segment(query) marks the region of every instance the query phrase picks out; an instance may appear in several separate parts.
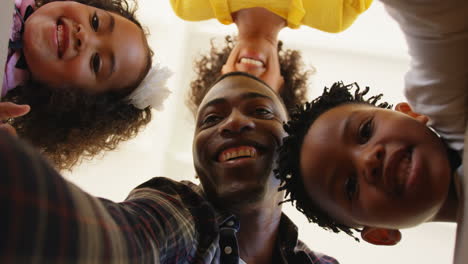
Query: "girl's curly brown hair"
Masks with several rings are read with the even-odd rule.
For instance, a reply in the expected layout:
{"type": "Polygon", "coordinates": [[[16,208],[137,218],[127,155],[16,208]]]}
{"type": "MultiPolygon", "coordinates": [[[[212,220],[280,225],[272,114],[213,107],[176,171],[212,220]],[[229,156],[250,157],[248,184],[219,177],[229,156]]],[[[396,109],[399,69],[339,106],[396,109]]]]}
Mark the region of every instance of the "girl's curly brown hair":
{"type": "MultiPolygon", "coordinates": [[[[201,55],[199,59],[194,62],[194,69],[197,76],[195,80],[190,83],[190,90],[186,102],[191,111],[195,113],[205,95],[215,82],[221,75],[221,71],[236,43],[235,37],[229,36],[225,36],[225,45],[221,47],[217,47],[212,39],[211,44],[211,48],[208,54],[201,55]]],[[[303,65],[300,52],[296,50],[283,50],[283,44],[280,40],[278,43],[278,51],[280,67],[280,72],[284,79],[284,86],[280,95],[284,102],[288,110],[292,109],[297,105],[306,102],[307,90],[307,81],[311,72],[303,70],[303,65]]]]}
{"type": "MultiPolygon", "coordinates": [[[[138,86],[151,67],[153,53],[148,46],[148,52],[146,68],[137,83],[118,92],[110,91],[99,94],[91,95],[84,92],[79,89],[53,89],[44,84],[31,79],[24,85],[17,87],[8,93],[4,100],[19,104],[30,104],[31,112],[24,116],[16,118],[11,123],[16,129],[19,136],[28,141],[50,160],[58,170],[69,170],[84,158],[91,158],[103,151],[115,149],[119,143],[134,137],[151,119],[151,111],[149,107],[141,110],[128,103],[125,98],[138,86]]],[[[116,13],[130,20],[145,32],[135,15],[137,7],[136,3],[132,6],[125,0],[74,0],[77,2],[116,13]]],[[[57,0],[36,0],[36,7],[38,7],[57,0]]]]}

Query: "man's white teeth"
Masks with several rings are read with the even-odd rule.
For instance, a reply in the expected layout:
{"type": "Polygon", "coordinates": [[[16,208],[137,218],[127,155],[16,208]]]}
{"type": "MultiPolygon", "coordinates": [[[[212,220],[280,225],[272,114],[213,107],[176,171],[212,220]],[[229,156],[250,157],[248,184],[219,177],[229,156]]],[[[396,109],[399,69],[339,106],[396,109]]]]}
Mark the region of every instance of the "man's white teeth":
{"type": "Polygon", "coordinates": [[[254,148],[250,147],[242,147],[240,148],[230,149],[226,151],[225,151],[220,155],[219,160],[222,162],[234,159],[241,157],[250,157],[252,158],[256,156],[256,151],[254,148]]]}
{"type": "Polygon", "coordinates": [[[247,58],[241,58],[240,63],[247,64],[249,64],[254,65],[259,67],[263,67],[263,62],[258,60],[247,58]]]}

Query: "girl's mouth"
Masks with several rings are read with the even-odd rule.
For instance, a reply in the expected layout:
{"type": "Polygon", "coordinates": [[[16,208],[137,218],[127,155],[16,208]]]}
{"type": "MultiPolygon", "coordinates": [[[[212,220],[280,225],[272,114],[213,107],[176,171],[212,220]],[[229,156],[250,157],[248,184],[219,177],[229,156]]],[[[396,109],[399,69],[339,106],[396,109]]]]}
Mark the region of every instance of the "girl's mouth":
{"type": "Polygon", "coordinates": [[[57,54],[59,58],[62,58],[66,51],[68,46],[69,37],[68,36],[68,28],[62,19],[61,17],[57,22],[56,30],[57,44],[57,54]]]}

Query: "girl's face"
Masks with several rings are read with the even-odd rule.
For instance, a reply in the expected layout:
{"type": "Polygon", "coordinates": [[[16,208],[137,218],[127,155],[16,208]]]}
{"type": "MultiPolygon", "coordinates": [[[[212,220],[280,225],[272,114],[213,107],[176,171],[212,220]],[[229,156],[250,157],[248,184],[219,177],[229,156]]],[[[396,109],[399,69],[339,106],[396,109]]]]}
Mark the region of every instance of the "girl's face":
{"type": "Polygon", "coordinates": [[[277,92],[279,93],[284,83],[284,79],[281,75],[278,53],[277,43],[273,43],[266,40],[260,40],[256,39],[251,41],[248,39],[239,39],[230,54],[225,64],[222,69],[222,74],[238,71],[242,72],[246,72],[259,78],[265,82],[277,92]]]}
{"type": "Polygon", "coordinates": [[[124,17],[93,7],[75,2],[67,1],[63,2],[51,2],[37,9],[26,21],[24,36],[24,53],[33,79],[47,84],[54,88],[78,88],[91,93],[96,93],[125,88],[134,85],[142,76],[148,61],[148,48],[143,31],[135,24],[124,17]]]}

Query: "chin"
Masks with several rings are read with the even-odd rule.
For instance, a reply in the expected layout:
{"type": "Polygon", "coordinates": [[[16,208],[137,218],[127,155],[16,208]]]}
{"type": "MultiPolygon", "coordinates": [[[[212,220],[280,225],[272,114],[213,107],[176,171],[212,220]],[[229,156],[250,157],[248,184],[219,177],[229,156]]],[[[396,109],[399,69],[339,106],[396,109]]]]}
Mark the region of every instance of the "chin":
{"type": "Polygon", "coordinates": [[[228,208],[232,209],[243,208],[248,205],[257,203],[261,201],[265,198],[265,188],[261,186],[255,185],[257,186],[242,186],[242,188],[231,187],[229,190],[222,191],[218,193],[217,198],[218,202],[224,209],[228,208]]]}

